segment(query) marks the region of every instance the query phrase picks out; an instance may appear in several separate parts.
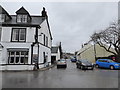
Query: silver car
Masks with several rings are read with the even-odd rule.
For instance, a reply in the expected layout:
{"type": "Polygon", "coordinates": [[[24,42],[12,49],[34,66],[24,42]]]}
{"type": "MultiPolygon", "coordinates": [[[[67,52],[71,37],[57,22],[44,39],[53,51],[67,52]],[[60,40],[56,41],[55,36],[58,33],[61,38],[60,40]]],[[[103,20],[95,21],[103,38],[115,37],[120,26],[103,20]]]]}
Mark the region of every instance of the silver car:
{"type": "Polygon", "coordinates": [[[57,61],[57,68],[62,68],[62,67],[66,68],[67,67],[67,63],[65,59],[61,59],[57,61]]]}

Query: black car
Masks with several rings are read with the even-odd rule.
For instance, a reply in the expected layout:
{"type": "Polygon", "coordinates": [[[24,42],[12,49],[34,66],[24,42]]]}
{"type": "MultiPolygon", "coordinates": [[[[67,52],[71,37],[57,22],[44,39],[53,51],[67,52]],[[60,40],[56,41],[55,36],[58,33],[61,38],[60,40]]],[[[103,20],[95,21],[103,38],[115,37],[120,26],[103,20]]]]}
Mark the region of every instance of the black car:
{"type": "Polygon", "coordinates": [[[94,64],[87,60],[77,60],[76,64],[77,68],[82,69],[82,70],[85,69],[89,69],[93,70],[94,68],[94,64]]]}

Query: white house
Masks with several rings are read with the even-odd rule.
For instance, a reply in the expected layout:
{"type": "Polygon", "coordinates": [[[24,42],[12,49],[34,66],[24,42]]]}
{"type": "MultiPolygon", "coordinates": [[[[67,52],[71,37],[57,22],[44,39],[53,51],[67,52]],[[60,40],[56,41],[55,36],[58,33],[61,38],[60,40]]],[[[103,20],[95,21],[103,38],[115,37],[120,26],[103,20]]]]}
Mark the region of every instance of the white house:
{"type": "Polygon", "coordinates": [[[40,68],[45,67],[46,62],[47,63],[51,64],[51,54],[52,36],[50,30],[49,24],[48,22],[48,18],[44,7],[41,16],[36,16],[30,15],[28,11],[23,7],[16,11],[16,15],[9,15],[7,11],[2,7],[0,5],[0,8],[2,12],[0,12],[0,21],[2,25],[2,27],[0,27],[0,64],[1,70],[33,70],[35,63],[39,69],[40,68]]]}
{"type": "Polygon", "coordinates": [[[61,51],[59,46],[55,46],[51,48],[51,63],[55,63],[55,61],[59,60],[61,57],[61,51]]]}

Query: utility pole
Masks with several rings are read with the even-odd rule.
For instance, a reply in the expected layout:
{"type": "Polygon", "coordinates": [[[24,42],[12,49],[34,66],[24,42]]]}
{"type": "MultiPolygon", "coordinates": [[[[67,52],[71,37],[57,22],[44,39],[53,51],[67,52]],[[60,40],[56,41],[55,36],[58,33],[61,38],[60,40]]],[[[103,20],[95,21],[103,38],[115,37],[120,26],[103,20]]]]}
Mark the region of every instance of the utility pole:
{"type": "Polygon", "coordinates": [[[97,58],[96,57],[96,43],[94,43],[94,50],[95,62],[97,58]]]}

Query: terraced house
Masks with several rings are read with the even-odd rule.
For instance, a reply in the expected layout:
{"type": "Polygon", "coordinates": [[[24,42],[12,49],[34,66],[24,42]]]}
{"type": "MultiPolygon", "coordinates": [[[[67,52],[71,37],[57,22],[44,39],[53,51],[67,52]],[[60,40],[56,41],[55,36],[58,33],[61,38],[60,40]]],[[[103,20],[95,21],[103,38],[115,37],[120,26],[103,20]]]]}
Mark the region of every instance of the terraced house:
{"type": "Polygon", "coordinates": [[[47,63],[51,64],[51,51],[52,37],[49,24],[48,21],[48,17],[44,7],[41,13],[42,14],[37,16],[31,15],[30,15],[28,11],[23,7],[16,11],[16,15],[9,15],[9,14],[1,5],[0,7],[0,21],[2,26],[0,28],[0,64],[1,70],[33,70],[35,63],[37,63],[39,69],[40,68],[45,67],[46,63],[49,64],[47,63]]]}

